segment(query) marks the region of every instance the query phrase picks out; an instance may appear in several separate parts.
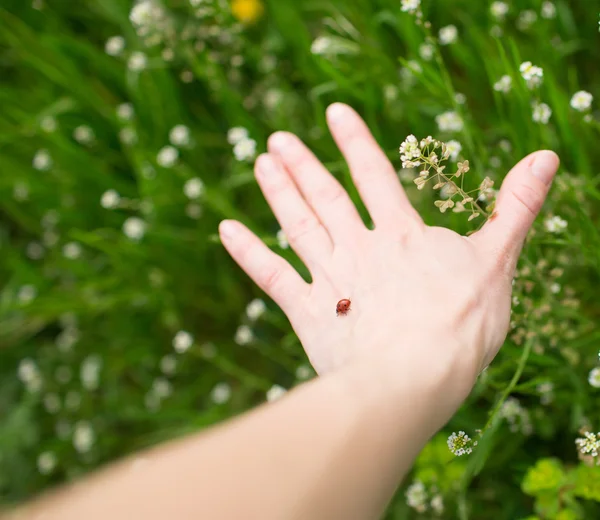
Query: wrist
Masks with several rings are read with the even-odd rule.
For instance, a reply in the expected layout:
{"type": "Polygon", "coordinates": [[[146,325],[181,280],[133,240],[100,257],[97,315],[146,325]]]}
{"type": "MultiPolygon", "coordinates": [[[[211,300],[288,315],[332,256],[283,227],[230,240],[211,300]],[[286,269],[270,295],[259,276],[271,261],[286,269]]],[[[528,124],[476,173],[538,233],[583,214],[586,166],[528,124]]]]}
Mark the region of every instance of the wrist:
{"type": "Polygon", "coordinates": [[[341,369],[339,373],[347,395],[357,403],[371,409],[377,408],[383,412],[397,415],[402,423],[400,408],[405,404],[419,408],[418,420],[422,422],[425,429],[430,430],[426,435],[431,435],[447,422],[469,394],[474,385],[478,374],[476,365],[467,353],[469,349],[461,349],[460,345],[446,339],[442,348],[439,342],[415,342],[411,344],[406,343],[403,347],[380,351],[367,358],[360,359],[341,369]]]}

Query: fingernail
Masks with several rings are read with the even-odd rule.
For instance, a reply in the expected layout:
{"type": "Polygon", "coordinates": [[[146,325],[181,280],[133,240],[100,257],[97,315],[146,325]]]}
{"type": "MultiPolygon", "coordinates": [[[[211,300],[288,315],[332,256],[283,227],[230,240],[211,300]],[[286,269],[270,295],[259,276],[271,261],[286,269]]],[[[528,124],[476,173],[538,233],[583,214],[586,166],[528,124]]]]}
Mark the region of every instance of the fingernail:
{"type": "Polygon", "coordinates": [[[279,152],[285,150],[289,145],[291,141],[290,137],[287,133],[283,132],[277,132],[269,138],[269,148],[273,150],[279,152]]]}
{"type": "Polygon", "coordinates": [[[557,170],[560,161],[557,155],[551,151],[545,150],[537,153],[531,166],[531,170],[532,174],[546,184],[550,184],[557,170]]]}
{"type": "Polygon", "coordinates": [[[261,174],[267,176],[271,176],[277,173],[277,166],[274,161],[272,157],[267,154],[262,154],[257,160],[257,171],[261,174]]]}
{"type": "Polygon", "coordinates": [[[342,120],[346,116],[348,111],[346,106],[341,103],[334,103],[328,107],[327,112],[327,117],[330,122],[336,123],[342,120]]]}
{"type": "Polygon", "coordinates": [[[225,220],[220,223],[219,228],[219,232],[221,237],[226,240],[231,240],[237,231],[237,227],[234,221],[229,220],[225,220]]]}

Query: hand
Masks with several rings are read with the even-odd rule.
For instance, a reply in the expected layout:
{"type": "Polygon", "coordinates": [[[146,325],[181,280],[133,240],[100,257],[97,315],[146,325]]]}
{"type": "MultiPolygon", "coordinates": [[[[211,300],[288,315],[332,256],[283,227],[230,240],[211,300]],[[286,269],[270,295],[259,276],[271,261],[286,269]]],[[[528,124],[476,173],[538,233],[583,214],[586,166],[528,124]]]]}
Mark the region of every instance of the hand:
{"type": "Polygon", "coordinates": [[[238,264],[286,313],[317,373],[322,374],[378,356],[387,359],[405,359],[407,349],[424,360],[457,359],[470,374],[478,374],[493,359],[506,337],[510,315],[512,278],[524,239],[542,205],[560,160],[552,151],[540,151],[526,157],[513,168],[504,181],[496,203],[496,215],[478,232],[467,238],[444,228],[426,226],[406,197],[394,169],[358,115],[347,105],[335,104],[328,108],[328,122],[333,136],[348,163],[355,184],[374,222],[375,230],[367,229],[345,190],[295,135],[279,132],[269,138],[268,153],[257,158],[255,170],[258,183],[293,248],[311,272],[313,283],[307,284],[292,267],[239,222],[223,221],[220,227],[221,241],[238,264]],[[345,298],[351,299],[351,310],[345,315],[336,316],[336,302],[345,298]]]}

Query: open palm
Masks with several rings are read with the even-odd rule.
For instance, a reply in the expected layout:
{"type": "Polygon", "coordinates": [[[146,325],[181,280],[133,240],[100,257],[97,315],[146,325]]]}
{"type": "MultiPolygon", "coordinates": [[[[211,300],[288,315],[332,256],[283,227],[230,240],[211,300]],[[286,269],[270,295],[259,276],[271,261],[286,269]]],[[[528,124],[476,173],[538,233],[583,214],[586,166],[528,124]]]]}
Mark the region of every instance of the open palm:
{"type": "Polygon", "coordinates": [[[348,163],[355,184],[373,220],[375,230],[367,229],[345,190],[296,136],[279,131],[268,140],[269,153],[258,157],[255,170],[259,185],[294,249],[311,272],[313,283],[307,284],[294,269],[238,221],[222,221],[220,228],[221,240],[236,262],[285,312],[318,374],[322,374],[346,364],[364,361],[371,356],[384,356],[394,362],[402,362],[417,355],[425,361],[433,356],[463,360],[471,372],[479,371],[491,361],[504,341],[508,329],[512,277],[524,239],[545,198],[559,161],[554,152],[542,151],[527,156],[514,167],[504,181],[496,205],[496,217],[475,234],[466,238],[444,228],[426,226],[405,195],[394,169],[358,115],[347,105],[335,104],[328,109],[328,121],[333,136],[348,163]],[[353,301],[348,314],[336,316],[336,303],[345,297],[353,301]]]}

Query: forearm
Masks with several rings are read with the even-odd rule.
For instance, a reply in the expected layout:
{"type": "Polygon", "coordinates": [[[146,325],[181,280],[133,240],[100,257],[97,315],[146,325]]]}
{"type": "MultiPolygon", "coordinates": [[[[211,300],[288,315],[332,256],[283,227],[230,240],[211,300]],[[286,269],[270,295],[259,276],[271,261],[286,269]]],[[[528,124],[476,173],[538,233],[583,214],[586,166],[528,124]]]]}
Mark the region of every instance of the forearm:
{"type": "Polygon", "coordinates": [[[302,386],[283,399],[206,432],[154,450],[143,456],[144,464],[137,469],[131,460],[120,464],[85,482],[35,504],[24,518],[29,519],[43,512],[45,519],[131,519],[197,518],[332,519],[365,519],[379,516],[418,452],[432,434],[443,425],[463,399],[471,384],[460,384],[451,366],[432,368],[433,363],[412,359],[397,359],[384,362],[369,361],[370,366],[345,369],[302,386]]]}

